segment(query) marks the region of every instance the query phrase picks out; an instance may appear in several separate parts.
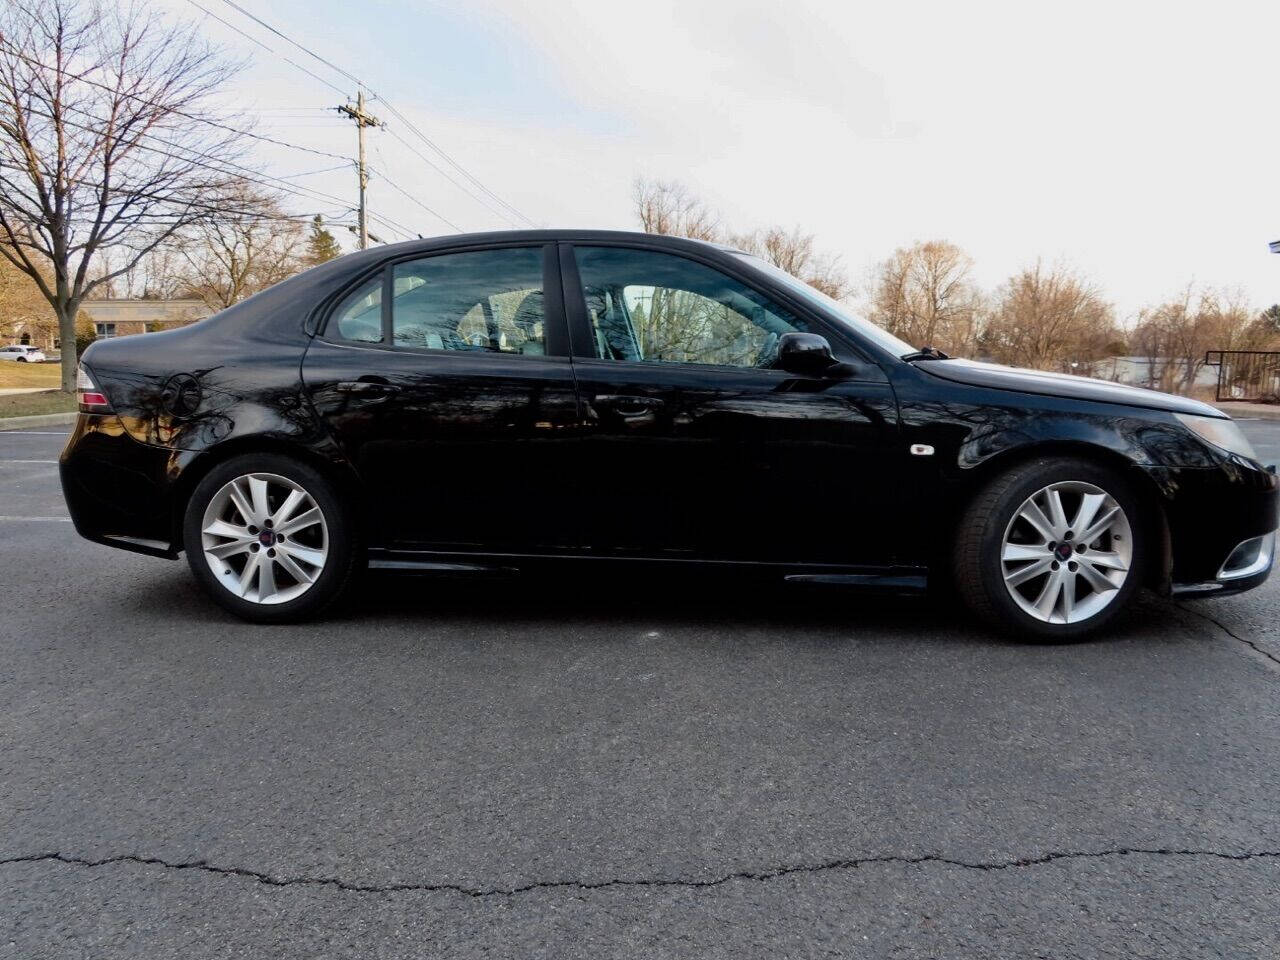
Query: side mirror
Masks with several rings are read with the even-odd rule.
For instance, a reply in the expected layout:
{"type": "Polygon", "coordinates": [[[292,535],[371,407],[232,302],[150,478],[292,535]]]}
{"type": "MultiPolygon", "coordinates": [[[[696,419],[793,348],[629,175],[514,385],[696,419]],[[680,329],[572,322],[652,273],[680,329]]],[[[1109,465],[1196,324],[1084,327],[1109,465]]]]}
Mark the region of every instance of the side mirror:
{"type": "Polygon", "coordinates": [[[826,338],[818,334],[803,332],[787,332],[779,338],[775,368],[802,375],[830,377],[841,377],[850,375],[853,367],[836,359],[826,338]]]}

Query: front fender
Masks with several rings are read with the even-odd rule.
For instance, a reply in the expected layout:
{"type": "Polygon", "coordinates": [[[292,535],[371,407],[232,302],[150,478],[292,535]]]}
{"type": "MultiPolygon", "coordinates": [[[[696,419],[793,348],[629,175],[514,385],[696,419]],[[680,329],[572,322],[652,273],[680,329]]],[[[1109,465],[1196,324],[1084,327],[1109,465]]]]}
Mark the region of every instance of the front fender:
{"type": "Polygon", "coordinates": [[[916,534],[911,540],[928,544],[932,564],[949,563],[947,549],[955,532],[949,523],[938,523],[939,517],[960,518],[970,497],[996,474],[1036,456],[1078,456],[1105,463],[1132,480],[1160,526],[1167,518],[1175,541],[1191,521],[1180,507],[1189,489],[1209,490],[1227,476],[1244,476],[1251,469],[1231,456],[1209,447],[1168,412],[966,386],[940,392],[934,378],[925,390],[907,382],[899,388],[903,437],[904,524],[916,534]],[[932,449],[931,456],[911,455],[911,450],[932,449]]]}

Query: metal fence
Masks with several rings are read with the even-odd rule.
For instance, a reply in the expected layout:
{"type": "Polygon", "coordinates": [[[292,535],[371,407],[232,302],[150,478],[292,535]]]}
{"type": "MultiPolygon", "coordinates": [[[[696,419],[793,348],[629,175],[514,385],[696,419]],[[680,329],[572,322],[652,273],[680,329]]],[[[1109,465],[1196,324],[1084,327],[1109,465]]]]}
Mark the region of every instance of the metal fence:
{"type": "Polygon", "coordinates": [[[1205,364],[1217,367],[1218,372],[1215,393],[1215,401],[1235,401],[1280,403],[1280,351],[1232,351],[1221,350],[1206,352],[1205,364]]]}

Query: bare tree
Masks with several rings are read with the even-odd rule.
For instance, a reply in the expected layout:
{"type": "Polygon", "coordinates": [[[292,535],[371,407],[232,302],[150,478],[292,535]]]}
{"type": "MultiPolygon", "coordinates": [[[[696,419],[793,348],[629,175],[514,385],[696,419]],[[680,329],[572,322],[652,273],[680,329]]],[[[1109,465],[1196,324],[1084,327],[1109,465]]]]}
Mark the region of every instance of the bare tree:
{"type": "Polygon", "coordinates": [[[1110,305],[1103,300],[1097,288],[1063,265],[1047,268],[1038,260],[1034,267],[1026,268],[1008,280],[997,293],[996,301],[982,337],[983,350],[998,362],[1038,369],[1059,369],[1064,372],[1089,373],[1094,362],[1114,354],[1123,339],[1110,305]]]}
{"type": "Polygon", "coordinates": [[[188,231],[176,248],[185,264],[181,274],[187,291],[200,297],[213,309],[223,309],[298,272],[305,266],[308,251],[302,224],[283,213],[276,198],[251,184],[242,183],[231,202],[232,210],[225,215],[204,220],[188,231]]]}
{"type": "Polygon", "coordinates": [[[982,294],[970,279],[972,260],[958,246],[946,241],[930,241],[899,249],[876,268],[871,283],[869,317],[875,322],[902,339],[918,346],[936,346],[949,353],[965,354],[974,350],[980,330],[984,303],[982,294]]]}
{"type": "Polygon", "coordinates": [[[851,285],[837,258],[817,253],[814,248],[814,235],[804,232],[797,226],[788,231],[780,227],[774,227],[745,234],[729,236],[728,242],[744,251],[760,257],[835,299],[842,299],[851,293],[851,285]]]}
{"type": "Polygon", "coordinates": [[[1273,304],[1260,313],[1257,322],[1260,326],[1262,331],[1267,331],[1280,337],[1280,304],[1273,304]]]}
{"type": "Polygon", "coordinates": [[[746,233],[728,233],[722,229],[720,217],[680,183],[637,178],[634,184],[633,197],[637,218],[645,232],[727,243],[760,257],[836,299],[841,299],[851,292],[850,284],[837,258],[815,251],[813,235],[803,232],[799,226],[789,230],[777,226],[746,233]]]}
{"type": "Polygon", "coordinates": [[[719,217],[711,211],[683,185],[675,182],[637,178],[633,187],[633,199],[638,217],[644,232],[712,241],[718,240],[720,233],[719,217]]]}
{"type": "Polygon", "coordinates": [[[1148,360],[1148,386],[1175,392],[1189,392],[1204,364],[1207,351],[1268,349],[1275,345],[1275,333],[1238,292],[1223,292],[1207,289],[1197,291],[1189,284],[1177,297],[1142,311],[1130,341],[1134,348],[1148,360]]]}
{"type": "Polygon", "coordinates": [[[161,300],[190,295],[188,278],[184,275],[186,264],[178,248],[180,234],[152,249],[139,259],[128,256],[129,250],[122,251],[130,262],[125,266],[117,268],[120,260],[115,249],[103,250],[91,272],[92,276],[109,276],[106,280],[94,290],[95,295],[110,298],[127,298],[161,300]]]}
{"type": "Polygon", "coordinates": [[[189,27],[168,25],[143,5],[105,5],[93,0],[35,0],[26,4],[8,3],[0,14],[0,241],[0,253],[32,278],[58,318],[62,347],[62,388],[73,391],[76,366],[75,321],[81,302],[94,288],[125,272],[184,226],[217,213],[225,200],[228,181],[222,163],[236,155],[240,132],[211,119],[205,108],[209,95],[221,85],[233,68],[189,27]],[[117,255],[111,272],[90,275],[98,254],[112,248],[117,255]]]}

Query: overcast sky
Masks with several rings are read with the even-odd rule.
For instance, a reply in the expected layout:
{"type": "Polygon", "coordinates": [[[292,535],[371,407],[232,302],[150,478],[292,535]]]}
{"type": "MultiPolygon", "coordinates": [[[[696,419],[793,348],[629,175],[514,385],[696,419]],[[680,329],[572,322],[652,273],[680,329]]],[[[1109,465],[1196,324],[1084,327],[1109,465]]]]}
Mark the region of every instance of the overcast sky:
{"type": "MultiPolygon", "coordinates": [[[[803,226],[859,280],[895,247],[923,239],[948,238],[972,254],[978,280],[990,287],[1038,257],[1066,260],[1096,281],[1127,320],[1141,305],[1172,295],[1188,282],[1241,289],[1260,306],[1280,299],[1280,260],[1266,245],[1280,236],[1280,2],[943,3],[710,0],[462,0],[458,2],[242,0],[245,7],[368,83],[476,177],[539,224],[632,229],[631,182],[639,175],[680,180],[708,200],[736,230],[774,223],[803,226]]],[[[337,153],[354,153],[355,127],[329,110],[342,96],[179,0],[163,0],[175,14],[203,19],[207,33],[249,61],[229,97],[252,118],[258,132],[337,153]]],[[[434,171],[386,132],[373,131],[370,160],[396,182],[464,230],[503,228],[509,224],[434,171]]],[[[373,208],[428,236],[451,229],[377,178],[371,189],[373,208]]],[[[200,0],[209,9],[352,94],[354,85],[256,26],[220,0],[200,0]]],[[[262,148],[261,167],[278,175],[304,174],[335,162],[280,148],[262,148]]],[[[354,174],[338,171],[295,179],[341,197],[354,196],[354,174]]],[[[430,157],[431,151],[375,102],[370,109],[430,157]]]]}

